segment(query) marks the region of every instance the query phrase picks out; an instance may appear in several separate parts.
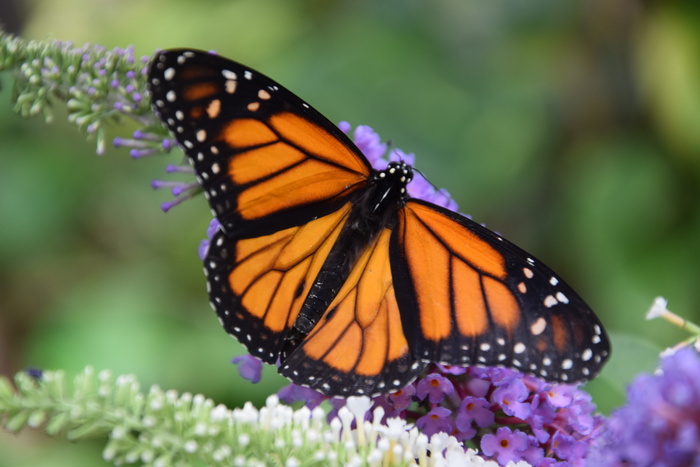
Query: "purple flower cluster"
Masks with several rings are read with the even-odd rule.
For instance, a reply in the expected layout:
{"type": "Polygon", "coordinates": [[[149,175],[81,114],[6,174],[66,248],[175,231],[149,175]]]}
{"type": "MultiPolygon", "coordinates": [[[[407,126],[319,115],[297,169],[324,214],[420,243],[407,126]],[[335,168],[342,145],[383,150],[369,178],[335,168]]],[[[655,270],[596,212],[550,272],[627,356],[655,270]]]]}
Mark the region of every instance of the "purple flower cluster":
{"type": "Polygon", "coordinates": [[[614,467],[620,466],[650,466],[675,467],[700,465],[700,358],[693,348],[684,348],[663,358],[658,375],[642,374],[628,387],[628,404],[613,412],[603,434],[594,447],[589,458],[589,465],[594,466],[602,465],[614,467]]]}
{"type": "Polygon", "coordinates": [[[64,99],[68,110],[68,120],[87,132],[96,136],[98,155],[104,151],[104,124],[126,114],[144,126],[155,124],[155,117],[149,111],[148,99],[144,99],[144,78],[149,57],[135,58],[133,46],[108,50],[99,45],[86,45],[77,47],[70,42],[54,41],[48,43],[33,41],[25,42],[18,38],[6,39],[3,43],[6,50],[0,50],[1,61],[0,70],[7,68],[16,68],[18,82],[17,111],[24,116],[33,116],[43,113],[47,119],[51,118],[51,102],[64,99]]]}
{"type": "MultiPolygon", "coordinates": [[[[443,431],[464,442],[466,447],[478,448],[484,457],[505,465],[509,462],[525,461],[534,466],[583,466],[591,444],[599,437],[604,419],[599,415],[594,415],[595,407],[588,394],[574,386],[547,383],[533,376],[524,375],[505,368],[451,367],[435,364],[429,372],[401,390],[391,394],[374,397],[373,402],[384,409],[386,418],[398,417],[413,423],[428,437],[443,431]]],[[[281,399],[288,402],[303,401],[312,408],[327,398],[312,390],[291,384],[280,392],[281,399]]],[[[334,409],[330,418],[345,404],[345,399],[330,399],[334,409]]]]}

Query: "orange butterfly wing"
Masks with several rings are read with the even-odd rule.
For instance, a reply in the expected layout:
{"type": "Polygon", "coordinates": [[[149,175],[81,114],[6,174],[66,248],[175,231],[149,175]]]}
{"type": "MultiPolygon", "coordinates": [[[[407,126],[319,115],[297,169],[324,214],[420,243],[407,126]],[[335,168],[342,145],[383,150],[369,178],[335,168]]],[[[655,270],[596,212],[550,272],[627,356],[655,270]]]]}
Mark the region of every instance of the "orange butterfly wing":
{"type": "Polygon", "coordinates": [[[456,365],[508,366],[550,379],[570,382],[590,379],[599,369],[609,352],[608,340],[598,319],[580,297],[547,267],[530,255],[488,229],[460,215],[435,205],[411,199],[399,213],[399,226],[392,240],[392,270],[396,287],[402,291],[397,296],[405,331],[415,355],[424,360],[456,365]]]}
{"type": "Polygon", "coordinates": [[[306,337],[280,367],[280,373],[296,381],[303,375],[304,383],[326,394],[347,395],[357,394],[372,395],[402,388],[416,377],[425,365],[412,354],[402,326],[401,315],[396,299],[389,258],[390,229],[383,229],[377,238],[359,257],[339,292],[310,334],[306,337]]]}
{"type": "Polygon", "coordinates": [[[284,340],[292,327],[307,295],[347,219],[350,208],[347,204],[338,211],[303,225],[282,230],[269,235],[248,239],[235,239],[220,231],[212,239],[205,263],[205,271],[208,278],[210,298],[226,330],[244,344],[251,354],[268,363],[275,363],[284,346],[284,340]]]}
{"type": "Polygon", "coordinates": [[[187,153],[214,214],[228,234],[240,237],[258,236],[303,223],[339,209],[355,191],[364,187],[371,170],[369,163],[349,139],[324,117],[297,97],[268,78],[244,66],[209,53],[187,50],[173,50],[158,54],[151,67],[149,83],[156,111],[187,153]]]}

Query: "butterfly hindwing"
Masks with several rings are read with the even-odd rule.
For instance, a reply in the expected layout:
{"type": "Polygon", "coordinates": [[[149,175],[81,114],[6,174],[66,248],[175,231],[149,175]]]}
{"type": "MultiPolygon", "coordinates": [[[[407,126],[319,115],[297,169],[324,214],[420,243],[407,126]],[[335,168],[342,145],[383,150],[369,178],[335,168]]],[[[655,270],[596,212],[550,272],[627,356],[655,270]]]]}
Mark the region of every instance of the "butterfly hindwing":
{"type": "Polygon", "coordinates": [[[211,53],[189,50],[171,50],[158,53],[151,66],[149,85],[155,110],[183,148],[194,166],[195,172],[214,213],[227,233],[238,236],[256,236],[303,223],[334,211],[344,204],[351,194],[364,186],[371,169],[366,159],[347,137],[323,116],[277,83],[254,70],[211,53]]]}
{"type": "Polygon", "coordinates": [[[546,266],[511,243],[480,225],[456,213],[419,200],[410,200],[400,212],[400,225],[392,239],[392,269],[396,286],[406,334],[416,356],[425,360],[457,365],[507,366],[549,379],[569,382],[587,380],[597,373],[609,352],[608,340],[596,316],[578,295],[546,266]]]}
{"type": "Polygon", "coordinates": [[[205,269],[211,301],[226,331],[238,338],[253,355],[268,363],[276,363],[284,345],[284,341],[294,323],[306,297],[347,219],[349,204],[337,211],[301,226],[287,228],[269,235],[248,239],[235,239],[220,231],[212,238],[205,262],[205,269]]]}
{"type": "Polygon", "coordinates": [[[384,228],[375,240],[359,257],[342,287],[314,329],[281,366],[280,372],[300,384],[304,384],[327,394],[346,395],[358,394],[372,395],[402,388],[416,377],[425,365],[412,354],[404,333],[389,261],[389,242],[391,231],[384,228]]]}

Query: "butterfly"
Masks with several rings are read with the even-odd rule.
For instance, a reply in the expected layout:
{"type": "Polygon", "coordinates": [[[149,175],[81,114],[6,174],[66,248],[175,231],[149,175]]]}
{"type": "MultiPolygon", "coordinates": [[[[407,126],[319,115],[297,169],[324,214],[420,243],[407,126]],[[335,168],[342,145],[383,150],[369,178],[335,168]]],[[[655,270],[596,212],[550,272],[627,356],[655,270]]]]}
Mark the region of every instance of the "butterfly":
{"type": "Polygon", "coordinates": [[[457,213],[407,194],[406,186],[413,178],[413,168],[402,161],[389,163],[385,170],[375,170],[347,135],[300,98],[266,76],[246,66],[211,53],[177,48],[156,53],[148,70],[148,84],[154,110],[184,150],[220,227],[212,237],[204,263],[211,303],[226,331],[264,362],[278,365],[278,371],[296,384],[308,386],[329,396],[374,395],[397,390],[412,382],[431,361],[452,365],[505,366],[553,381],[568,382],[588,380],[598,373],[609,354],[609,342],[601,322],[580,296],[539,260],[481,225],[457,213]]]}

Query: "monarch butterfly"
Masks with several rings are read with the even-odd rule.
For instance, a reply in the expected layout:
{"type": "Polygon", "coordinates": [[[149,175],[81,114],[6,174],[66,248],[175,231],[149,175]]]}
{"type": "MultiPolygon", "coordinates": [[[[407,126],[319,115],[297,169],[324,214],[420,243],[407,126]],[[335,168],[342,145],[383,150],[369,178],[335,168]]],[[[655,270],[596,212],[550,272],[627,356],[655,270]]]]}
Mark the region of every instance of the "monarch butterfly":
{"type": "Polygon", "coordinates": [[[288,90],[257,71],[211,53],[183,49],[158,52],[149,68],[148,82],[154,109],[185,151],[220,226],[212,239],[204,261],[211,303],[225,329],[265,363],[279,363],[278,371],[295,383],[305,385],[330,396],[373,395],[394,391],[413,381],[429,362],[458,365],[506,366],[556,381],[571,382],[589,379],[599,371],[609,354],[609,343],[601,323],[584,301],[544,264],[495,233],[461,215],[431,203],[407,196],[406,188],[414,173],[406,162],[392,162],[383,170],[375,170],[354,143],[325,117],[288,90]]]}

